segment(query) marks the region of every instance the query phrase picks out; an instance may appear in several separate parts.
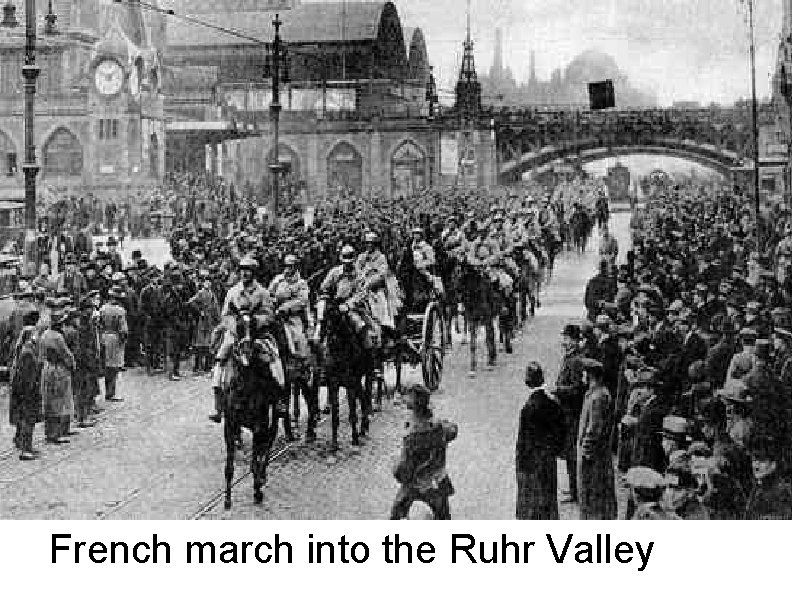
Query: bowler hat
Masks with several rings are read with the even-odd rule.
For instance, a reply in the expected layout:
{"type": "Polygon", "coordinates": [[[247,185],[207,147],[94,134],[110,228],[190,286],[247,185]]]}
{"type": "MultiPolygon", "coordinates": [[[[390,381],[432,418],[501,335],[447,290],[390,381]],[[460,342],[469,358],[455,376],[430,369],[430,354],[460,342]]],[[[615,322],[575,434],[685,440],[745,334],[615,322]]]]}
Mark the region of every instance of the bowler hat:
{"type": "Polygon", "coordinates": [[[676,416],[668,416],[663,419],[663,426],[661,434],[665,437],[689,442],[691,440],[690,436],[691,426],[690,422],[684,418],[676,416]]]}

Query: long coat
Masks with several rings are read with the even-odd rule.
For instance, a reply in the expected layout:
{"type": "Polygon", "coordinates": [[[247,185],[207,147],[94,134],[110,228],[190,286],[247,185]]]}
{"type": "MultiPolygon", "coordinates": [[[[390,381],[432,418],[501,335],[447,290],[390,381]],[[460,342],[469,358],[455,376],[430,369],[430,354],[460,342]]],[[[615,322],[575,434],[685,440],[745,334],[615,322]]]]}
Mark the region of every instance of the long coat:
{"type": "Polygon", "coordinates": [[[214,327],[219,323],[220,317],[220,307],[212,291],[202,288],[187,302],[192,307],[197,316],[197,320],[194,333],[193,344],[194,347],[208,349],[211,345],[211,338],[214,327]]]}
{"type": "Polygon", "coordinates": [[[40,372],[38,356],[35,343],[28,341],[22,345],[12,366],[10,390],[9,423],[14,426],[23,423],[37,423],[42,421],[42,406],[40,390],[40,372]]]}
{"type": "Polygon", "coordinates": [[[581,519],[596,520],[607,520],[617,518],[613,465],[610,447],[610,439],[612,424],[612,401],[608,391],[603,385],[589,389],[585,397],[579,425],[577,445],[577,462],[578,494],[581,519]]]}
{"type": "Polygon", "coordinates": [[[73,376],[73,389],[76,403],[84,405],[90,404],[91,400],[99,394],[100,390],[98,382],[98,378],[103,375],[101,353],[96,326],[87,315],[81,323],[78,333],[78,342],[74,354],[76,367],[73,376]]]}
{"type": "Polygon", "coordinates": [[[101,324],[102,334],[102,343],[104,350],[105,367],[112,368],[124,368],[124,346],[128,333],[128,328],[125,309],[117,304],[110,303],[103,306],[100,311],[99,319],[101,324]]]}
{"type": "Polygon", "coordinates": [[[542,388],[532,392],[521,411],[516,449],[516,462],[518,489],[516,519],[531,520],[549,520],[558,519],[556,457],[563,452],[566,429],[563,413],[558,405],[550,399],[542,388]]]}
{"type": "Polygon", "coordinates": [[[45,418],[59,418],[73,415],[74,407],[72,389],[72,374],[75,364],[74,356],[68,348],[63,335],[60,331],[50,328],[43,333],[39,342],[40,357],[43,361],[40,386],[45,418]]]}

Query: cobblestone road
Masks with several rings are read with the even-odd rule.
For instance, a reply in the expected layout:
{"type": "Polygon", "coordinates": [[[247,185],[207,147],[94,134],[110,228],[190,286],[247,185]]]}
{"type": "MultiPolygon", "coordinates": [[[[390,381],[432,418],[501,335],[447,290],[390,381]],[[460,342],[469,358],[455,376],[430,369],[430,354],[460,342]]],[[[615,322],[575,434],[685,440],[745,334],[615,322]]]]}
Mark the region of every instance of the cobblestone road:
{"type": "MultiPolygon", "coordinates": [[[[234,510],[226,512],[214,500],[223,485],[224,451],[221,428],[206,419],[212,402],[208,378],[190,377],[177,383],[131,371],[122,374],[123,403],[107,405],[96,428],[81,431],[68,446],[43,445],[43,426],[38,426],[36,440],[44,455],[38,462],[22,463],[11,449],[12,430],[7,423],[7,389],[0,391],[0,518],[62,518],[179,519],[183,518],[376,519],[386,518],[397,487],[390,470],[398,453],[407,412],[400,404],[388,401],[373,422],[370,436],[360,448],[350,447],[347,426],[342,422],[342,449],[334,455],[327,451],[328,422],[320,428],[320,441],[310,446],[301,442],[285,447],[271,466],[263,506],[253,505],[250,477],[234,488],[234,510]]],[[[460,437],[450,446],[448,468],[458,493],[452,498],[452,516],[456,519],[513,519],[515,488],[513,458],[518,413],[525,397],[521,374],[527,361],[536,359],[545,365],[548,381],[554,381],[560,359],[560,330],[568,319],[581,317],[583,288],[595,269],[596,249],[593,245],[585,255],[566,254],[559,258],[554,276],[542,299],[544,305],[518,338],[513,355],[500,354],[496,371],[482,372],[473,381],[467,377],[468,348],[455,339],[454,349],[447,357],[442,390],[432,398],[436,414],[459,423],[460,437]]],[[[628,244],[628,214],[616,214],[612,225],[624,253],[628,244]]],[[[572,505],[562,505],[562,518],[573,518],[577,515],[572,505]]],[[[244,454],[236,461],[239,475],[248,469],[244,454]]],[[[566,475],[559,463],[560,489],[566,488],[566,475]]]]}

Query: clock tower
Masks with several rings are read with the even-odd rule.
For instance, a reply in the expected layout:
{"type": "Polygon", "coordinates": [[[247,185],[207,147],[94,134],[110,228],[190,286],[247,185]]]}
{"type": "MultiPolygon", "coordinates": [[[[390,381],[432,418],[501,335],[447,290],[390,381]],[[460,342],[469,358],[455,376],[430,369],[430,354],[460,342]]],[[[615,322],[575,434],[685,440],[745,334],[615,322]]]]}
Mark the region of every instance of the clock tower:
{"type": "MultiPolygon", "coordinates": [[[[113,194],[155,184],[160,180],[164,170],[164,143],[165,137],[162,94],[160,88],[159,61],[157,52],[137,45],[115,18],[102,39],[95,44],[88,67],[91,153],[87,162],[94,188],[98,195],[104,195],[103,190],[113,194]]],[[[142,41],[141,36],[133,36],[142,41]]]]}

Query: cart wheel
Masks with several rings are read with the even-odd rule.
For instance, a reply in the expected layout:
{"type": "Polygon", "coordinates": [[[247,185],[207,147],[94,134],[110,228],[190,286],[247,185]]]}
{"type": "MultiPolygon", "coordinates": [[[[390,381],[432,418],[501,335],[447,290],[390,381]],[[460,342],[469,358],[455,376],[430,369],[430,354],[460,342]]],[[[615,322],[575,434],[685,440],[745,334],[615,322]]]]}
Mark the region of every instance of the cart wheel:
{"type": "Polygon", "coordinates": [[[429,390],[433,392],[439,388],[442,378],[445,351],[444,336],[444,323],[438,303],[432,302],[427,308],[423,324],[422,345],[421,349],[422,361],[422,371],[424,383],[429,390]]]}

